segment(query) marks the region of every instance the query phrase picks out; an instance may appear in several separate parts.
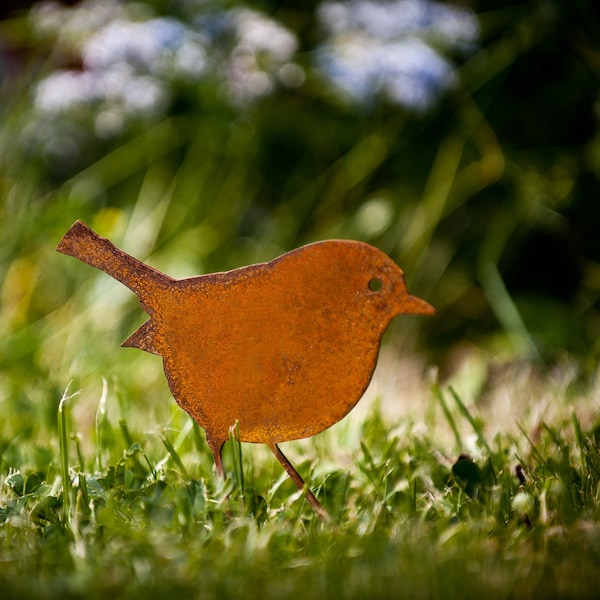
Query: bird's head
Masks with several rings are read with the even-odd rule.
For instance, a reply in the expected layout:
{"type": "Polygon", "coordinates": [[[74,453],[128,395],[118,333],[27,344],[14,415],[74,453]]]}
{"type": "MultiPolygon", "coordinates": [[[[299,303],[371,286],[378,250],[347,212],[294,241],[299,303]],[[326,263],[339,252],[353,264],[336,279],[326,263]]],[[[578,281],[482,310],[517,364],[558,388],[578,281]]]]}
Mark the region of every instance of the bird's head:
{"type": "Polygon", "coordinates": [[[357,263],[361,265],[362,294],[369,303],[379,310],[389,313],[391,317],[401,314],[432,315],[437,311],[428,302],[409,293],[403,270],[384,253],[375,247],[365,244],[361,244],[357,248],[357,253],[362,259],[357,263]]]}
{"type": "Polygon", "coordinates": [[[307,300],[315,305],[335,306],[340,312],[348,317],[352,314],[363,316],[385,328],[394,316],[401,314],[413,314],[430,315],[435,313],[435,309],[427,302],[410,294],[407,287],[403,271],[382,251],[366,243],[343,240],[329,240],[308,245],[281,257],[295,277],[303,281],[303,291],[307,300]]]}

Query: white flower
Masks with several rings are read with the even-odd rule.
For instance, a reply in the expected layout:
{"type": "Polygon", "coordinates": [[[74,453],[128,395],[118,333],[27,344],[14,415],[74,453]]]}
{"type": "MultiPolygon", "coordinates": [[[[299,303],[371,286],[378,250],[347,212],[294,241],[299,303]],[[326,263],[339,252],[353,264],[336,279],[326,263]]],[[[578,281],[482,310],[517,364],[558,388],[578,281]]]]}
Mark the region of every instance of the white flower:
{"type": "Polygon", "coordinates": [[[322,45],[317,55],[318,65],[324,75],[331,81],[341,94],[357,102],[368,103],[380,92],[394,103],[418,110],[426,110],[442,91],[449,89],[456,83],[452,65],[442,54],[438,48],[446,49],[468,47],[476,42],[478,33],[477,20],[468,10],[427,0],[352,0],[348,2],[325,2],[319,10],[318,15],[325,28],[332,36],[322,45]]]}
{"type": "Polygon", "coordinates": [[[277,22],[255,11],[247,9],[233,9],[228,14],[235,33],[236,42],[226,69],[227,75],[226,85],[231,98],[238,103],[247,102],[269,94],[274,90],[276,77],[280,77],[286,85],[293,81],[303,82],[303,74],[298,72],[299,67],[292,62],[292,58],[298,47],[298,40],[294,34],[277,22]],[[294,74],[296,79],[286,78],[286,74],[294,74]]]}

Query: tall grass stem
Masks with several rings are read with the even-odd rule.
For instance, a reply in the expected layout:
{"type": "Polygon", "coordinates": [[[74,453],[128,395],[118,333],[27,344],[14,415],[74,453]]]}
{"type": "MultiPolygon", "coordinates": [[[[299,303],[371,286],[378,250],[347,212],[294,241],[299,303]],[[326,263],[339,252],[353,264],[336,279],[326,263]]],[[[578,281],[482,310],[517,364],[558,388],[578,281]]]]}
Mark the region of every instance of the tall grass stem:
{"type": "Polygon", "coordinates": [[[58,427],[60,455],[61,472],[63,491],[63,522],[66,524],[70,523],[70,501],[71,481],[69,475],[68,440],[69,438],[68,405],[68,401],[80,393],[79,391],[69,395],[68,392],[72,381],[70,381],[65,389],[58,406],[58,427]]]}

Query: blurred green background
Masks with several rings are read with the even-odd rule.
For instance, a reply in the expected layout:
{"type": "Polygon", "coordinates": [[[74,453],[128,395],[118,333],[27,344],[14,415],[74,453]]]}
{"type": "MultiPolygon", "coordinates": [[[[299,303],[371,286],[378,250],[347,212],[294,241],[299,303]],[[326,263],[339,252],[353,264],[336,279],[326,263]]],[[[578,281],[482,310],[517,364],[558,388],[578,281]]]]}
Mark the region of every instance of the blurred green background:
{"type": "Polygon", "coordinates": [[[397,318],[387,339],[403,353],[421,353],[427,361],[443,367],[457,348],[476,347],[493,360],[531,360],[547,366],[566,358],[593,374],[600,349],[600,139],[599,134],[600,8],[593,0],[471,1],[444,3],[427,0],[273,1],[164,0],[129,2],[87,0],[73,4],[3,2],[0,26],[0,402],[11,411],[21,411],[34,436],[40,424],[55,420],[56,403],[69,380],[100,395],[102,376],[123,394],[132,389],[146,407],[163,406],[168,391],[156,358],[116,346],[145,319],[132,294],[107,277],[54,251],[57,242],[74,220],[80,218],[122,248],[171,275],[182,277],[268,260],[303,243],[334,237],[361,239],[384,249],[406,272],[411,291],[433,303],[440,311],[433,319],[397,318]]]}

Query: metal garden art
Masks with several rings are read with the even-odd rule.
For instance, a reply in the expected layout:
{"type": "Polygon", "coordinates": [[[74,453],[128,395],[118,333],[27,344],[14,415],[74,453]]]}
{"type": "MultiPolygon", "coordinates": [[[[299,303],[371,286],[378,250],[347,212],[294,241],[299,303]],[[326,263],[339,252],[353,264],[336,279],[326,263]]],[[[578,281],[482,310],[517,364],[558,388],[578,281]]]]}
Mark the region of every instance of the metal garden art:
{"type": "MultiPolygon", "coordinates": [[[[362,397],[375,368],[382,335],[394,316],[401,314],[431,315],[436,311],[426,302],[409,294],[402,270],[381,251],[363,242],[337,240],[323,241],[303,246],[266,263],[256,264],[229,271],[176,280],[139,261],[94,232],[80,220],[73,223],[56,249],[103,271],[131,289],[150,318],[121,344],[162,356],[167,382],[176,401],[205,431],[219,476],[223,476],[221,452],[232,426],[238,424],[240,441],[267,444],[299,489],[304,490],[305,482],[279,448],[279,443],[315,435],[342,419],[362,397]]],[[[313,493],[307,489],[307,499],[320,516],[327,514],[313,493]]]]}

